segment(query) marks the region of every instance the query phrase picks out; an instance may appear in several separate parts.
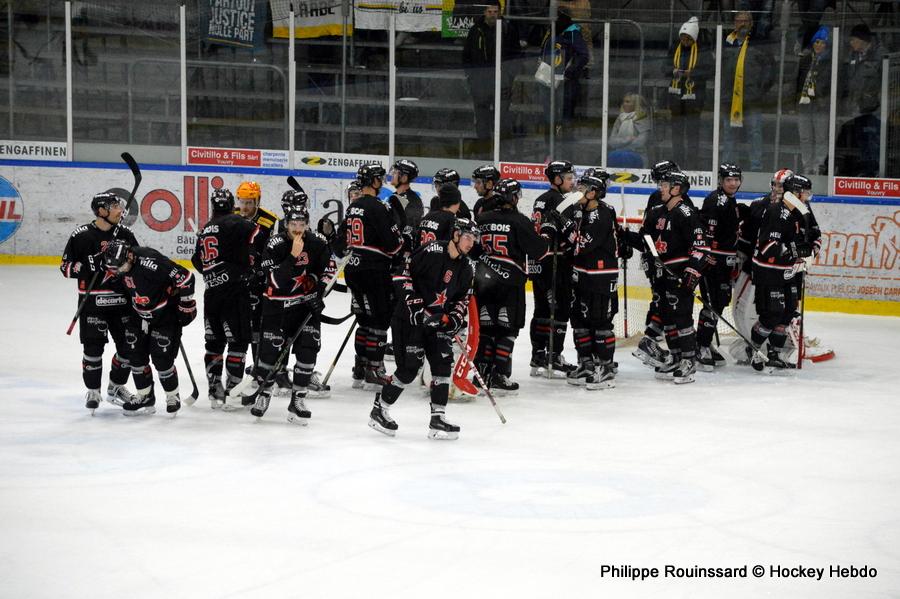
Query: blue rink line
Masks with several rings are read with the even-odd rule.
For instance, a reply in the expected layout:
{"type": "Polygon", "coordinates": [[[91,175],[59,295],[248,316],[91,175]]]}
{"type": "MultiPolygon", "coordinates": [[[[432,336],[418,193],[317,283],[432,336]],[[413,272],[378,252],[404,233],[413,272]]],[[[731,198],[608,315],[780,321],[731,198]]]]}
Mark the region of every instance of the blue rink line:
{"type": "MultiPolygon", "coordinates": [[[[310,178],[339,179],[351,180],[356,176],[351,172],[341,172],[310,169],[293,169],[221,166],[139,164],[142,171],[225,173],[255,175],[282,176],[286,177],[290,175],[310,178]]],[[[113,169],[129,170],[125,162],[79,162],[0,159],[0,166],[23,167],[113,169]]],[[[813,203],[883,206],[900,206],[900,198],[883,198],[814,195],[813,203]]],[[[625,186],[624,193],[630,195],[649,195],[653,188],[647,187],[625,186]]],[[[738,192],[737,199],[744,201],[751,201],[761,197],[762,193],[738,192]]],[[[522,188],[539,190],[546,188],[547,183],[531,182],[521,182],[522,188]]],[[[432,177],[421,176],[416,179],[416,183],[425,184],[432,184],[432,177]]],[[[607,192],[611,195],[622,193],[622,186],[612,185],[607,192]]],[[[691,199],[701,200],[709,191],[697,190],[704,193],[691,193],[691,199]]],[[[471,179],[461,179],[460,184],[466,186],[471,184],[471,179]]],[[[610,196],[609,201],[614,202],[616,198],[610,196]]]]}

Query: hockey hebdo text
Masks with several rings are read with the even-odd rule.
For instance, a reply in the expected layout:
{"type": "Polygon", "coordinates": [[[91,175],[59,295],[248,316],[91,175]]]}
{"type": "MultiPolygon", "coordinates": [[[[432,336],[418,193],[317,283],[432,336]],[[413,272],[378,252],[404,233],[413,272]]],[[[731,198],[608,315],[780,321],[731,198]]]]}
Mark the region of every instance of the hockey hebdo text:
{"type": "Polygon", "coordinates": [[[824,566],[808,566],[800,564],[768,564],[742,565],[726,567],[712,567],[696,565],[686,566],[679,566],[668,564],[659,567],[601,564],[600,569],[600,578],[629,579],[633,581],[643,581],[653,579],[701,579],[756,578],[802,580],[818,581],[844,579],[875,579],[878,574],[877,569],[868,565],[833,564],[824,566]]]}

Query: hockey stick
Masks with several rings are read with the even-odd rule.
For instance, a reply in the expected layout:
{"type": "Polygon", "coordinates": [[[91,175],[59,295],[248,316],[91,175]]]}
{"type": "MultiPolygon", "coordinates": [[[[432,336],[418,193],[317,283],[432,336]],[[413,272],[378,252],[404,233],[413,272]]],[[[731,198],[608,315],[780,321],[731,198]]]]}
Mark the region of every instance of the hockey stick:
{"type": "MultiPolygon", "coordinates": [[[[489,400],[498,416],[502,424],[506,424],[506,420],[488,387],[477,368],[473,368],[472,371],[489,400]]],[[[454,339],[460,349],[464,353],[466,353],[466,347],[459,336],[455,334],[454,339]]]]}
{"type": "Polygon", "coordinates": [[[802,283],[800,289],[800,313],[799,332],[798,345],[797,370],[802,369],[802,365],[804,357],[804,325],[805,299],[806,273],[802,273],[802,283]]]}
{"type": "Polygon", "coordinates": [[[287,176],[287,182],[291,188],[297,191],[303,191],[299,183],[293,175],[287,176]]]}
{"type": "MultiPolygon", "coordinates": [[[[767,357],[753,344],[753,342],[744,335],[729,321],[707,304],[702,297],[691,291],[693,297],[701,301],[702,305],[713,313],[730,328],[754,350],[754,353],[762,358],[764,362],[767,361],[767,357]]],[[[678,279],[674,272],[662,262],[659,255],[655,244],[652,238],[648,235],[644,235],[645,242],[649,250],[654,257],[657,263],[673,278],[678,279]]]]}
{"type": "Polygon", "coordinates": [[[355,317],[337,353],[321,383],[323,387],[326,385],[332,374],[340,357],[357,325],[357,321],[355,317]]]}
{"type": "MultiPolygon", "coordinates": [[[[628,258],[623,258],[623,262],[622,266],[623,272],[623,282],[624,320],[624,337],[626,340],[629,336],[628,329],[628,282],[628,258]]],[[[620,183],[620,194],[622,206],[622,216],[624,229],[628,231],[628,224],[625,204],[624,183],[620,183]]]]}
{"type": "Polygon", "coordinates": [[[551,277],[550,300],[550,336],[548,342],[547,369],[547,380],[552,379],[553,373],[553,356],[555,331],[556,295],[555,287],[557,275],[557,253],[558,247],[556,238],[554,235],[551,277]]]}
{"type": "Polygon", "coordinates": [[[344,322],[354,316],[353,312],[348,314],[342,317],[333,317],[323,314],[320,315],[320,322],[323,324],[334,325],[338,325],[344,322]]]}
{"type": "MultiPolygon", "coordinates": [[[[125,208],[119,222],[113,229],[112,239],[116,239],[120,229],[121,219],[124,219],[127,215],[135,198],[135,195],[142,179],[140,168],[132,156],[127,152],[122,152],[121,157],[130,169],[134,177],[134,185],[127,200],[125,208]]],[[[91,293],[96,286],[100,271],[98,270],[93,276],[78,307],[66,332],[67,336],[71,334],[82,312],[91,293]]]]}
{"type": "Polygon", "coordinates": [[[192,384],[192,392],[190,395],[190,402],[185,398],[185,403],[189,406],[193,405],[199,396],[199,392],[197,384],[184,347],[183,340],[180,343],[180,349],[185,365],[188,374],[192,384]]]}

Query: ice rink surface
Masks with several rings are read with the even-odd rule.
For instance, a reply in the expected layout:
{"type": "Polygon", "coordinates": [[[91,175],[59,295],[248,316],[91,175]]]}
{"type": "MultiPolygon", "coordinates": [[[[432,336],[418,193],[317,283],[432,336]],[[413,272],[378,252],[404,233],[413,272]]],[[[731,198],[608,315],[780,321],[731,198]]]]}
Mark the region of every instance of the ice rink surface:
{"type": "MultiPolygon", "coordinates": [[[[0,267],[0,351],[0,598],[27,598],[424,597],[719,597],[900,597],[900,410],[896,379],[900,318],[808,313],[807,331],[835,348],[837,358],[786,377],[768,377],[731,364],[715,374],[698,373],[696,384],[677,387],[657,380],[624,349],[617,353],[620,369],[615,390],[592,392],[526,376],[530,347],[526,330],[515,351],[515,378],[524,386],[518,397],[499,399],[509,423],[502,426],[486,400],[448,406],[448,419],[463,427],[458,442],[427,440],[428,402],[418,389],[408,389],[391,412],[401,427],[393,439],[366,427],[373,394],[350,389],[351,346],[332,379],[332,398],[307,401],[314,417],[306,429],[285,422],[287,398],[276,399],[261,423],[245,412],[212,412],[200,379],[201,400],[172,419],[163,414],[129,419],[107,403],[92,418],[84,407],[78,338],[63,334],[76,306],[74,283],[51,267],[0,267]],[[663,578],[666,564],[681,568],[765,566],[766,576],[756,579],[663,578]],[[661,577],[641,582],[602,575],[602,564],[658,568],[661,577]],[[823,580],[770,577],[769,566],[825,568],[823,580]],[[876,578],[839,579],[828,576],[831,565],[877,568],[876,578]]],[[[203,379],[203,331],[199,318],[184,334],[194,372],[203,379]]],[[[326,369],[350,324],[325,328],[318,370],[326,369]]],[[[346,295],[330,296],[326,313],[346,314],[346,295]]],[[[191,388],[179,359],[183,396],[191,388]]]]}

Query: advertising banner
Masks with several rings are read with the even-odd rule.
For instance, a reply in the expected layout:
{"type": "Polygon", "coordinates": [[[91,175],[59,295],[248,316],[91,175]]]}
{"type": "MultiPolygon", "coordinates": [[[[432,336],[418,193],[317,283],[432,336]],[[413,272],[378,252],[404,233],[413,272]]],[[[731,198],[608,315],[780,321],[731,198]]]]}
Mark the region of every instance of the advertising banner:
{"type": "MultiPolygon", "coordinates": [[[[293,5],[295,16],[295,27],[294,36],[298,39],[306,39],[327,36],[341,36],[343,32],[343,21],[342,8],[343,4],[341,0],[295,0],[291,3],[280,0],[271,2],[271,6],[273,22],[273,37],[286,38],[290,36],[289,13],[289,6],[293,5]]],[[[347,35],[353,34],[352,16],[348,14],[347,35]]]]}
{"type": "Polygon", "coordinates": [[[438,32],[442,30],[442,0],[398,0],[394,2],[361,1],[355,3],[355,28],[360,29],[368,29],[387,30],[390,26],[390,20],[395,9],[396,13],[396,22],[395,26],[397,31],[420,32],[438,32]]]}

